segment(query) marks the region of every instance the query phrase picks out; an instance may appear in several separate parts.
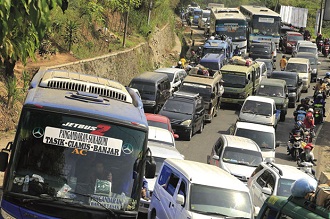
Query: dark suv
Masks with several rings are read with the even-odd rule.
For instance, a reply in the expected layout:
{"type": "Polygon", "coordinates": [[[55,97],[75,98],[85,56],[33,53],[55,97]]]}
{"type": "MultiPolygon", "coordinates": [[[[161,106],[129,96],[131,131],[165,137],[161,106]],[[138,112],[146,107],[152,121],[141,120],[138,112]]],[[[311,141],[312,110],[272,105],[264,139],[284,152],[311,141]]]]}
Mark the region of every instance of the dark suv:
{"type": "Polygon", "coordinates": [[[281,79],[286,81],[287,86],[288,90],[288,97],[289,99],[288,106],[292,108],[295,108],[296,104],[300,99],[302,90],[302,82],[299,78],[299,77],[298,73],[294,72],[278,71],[274,71],[271,76],[271,78],[277,79],[281,79]]]}
{"type": "Polygon", "coordinates": [[[187,140],[191,140],[192,136],[197,132],[201,133],[204,128],[204,121],[205,117],[204,112],[205,111],[203,99],[199,94],[192,93],[179,91],[173,94],[173,96],[168,99],[158,114],[168,117],[170,119],[172,128],[175,133],[179,134],[180,138],[182,137],[187,140]]]}

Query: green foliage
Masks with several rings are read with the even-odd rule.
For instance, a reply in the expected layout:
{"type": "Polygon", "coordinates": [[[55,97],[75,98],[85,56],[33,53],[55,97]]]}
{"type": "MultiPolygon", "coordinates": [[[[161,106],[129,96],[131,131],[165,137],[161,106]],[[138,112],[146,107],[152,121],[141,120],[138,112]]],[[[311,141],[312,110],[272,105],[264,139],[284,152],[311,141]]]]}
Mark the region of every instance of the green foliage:
{"type": "Polygon", "coordinates": [[[23,88],[23,92],[26,92],[29,87],[30,79],[30,75],[28,71],[23,70],[22,74],[23,88]]]}
{"type": "Polygon", "coordinates": [[[77,36],[76,36],[79,25],[76,21],[71,21],[71,20],[67,22],[65,29],[64,39],[68,46],[68,49],[70,52],[73,44],[78,42],[78,40],[77,36]]]}
{"type": "Polygon", "coordinates": [[[15,102],[19,96],[19,91],[17,87],[17,80],[15,76],[11,76],[7,78],[5,85],[6,85],[7,95],[7,108],[12,108],[15,102]]]}
{"type": "MultiPolygon", "coordinates": [[[[62,0],[3,0],[0,4],[0,28],[1,26],[0,35],[0,56],[2,57],[1,62],[6,60],[14,64],[18,59],[25,63],[28,57],[34,57],[34,53],[45,33],[48,28],[50,22],[49,21],[50,10],[57,5],[62,6],[62,0]]],[[[9,74],[13,74],[12,69],[9,74]]]]}

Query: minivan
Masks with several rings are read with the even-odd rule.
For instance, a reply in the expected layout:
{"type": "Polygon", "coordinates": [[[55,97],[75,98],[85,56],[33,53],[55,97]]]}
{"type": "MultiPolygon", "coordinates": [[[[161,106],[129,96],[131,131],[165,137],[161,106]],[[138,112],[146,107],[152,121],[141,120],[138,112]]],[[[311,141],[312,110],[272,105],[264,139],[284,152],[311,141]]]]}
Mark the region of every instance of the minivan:
{"type": "Polygon", "coordinates": [[[302,82],[299,78],[298,73],[294,72],[280,71],[275,71],[271,74],[271,78],[276,79],[281,79],[286,81],[288,92],[288,97],[289,101],[288,103],[288,107],[295,108],[296,106],[296,102],[300,101],[302,88],[302,82]]]}
{"type": "Polygon", "coordinates": [[[248,188],[240,181],[229,173],[216,166],[193,161],[173,159],[166,159],[163,164],[155,183],[153,194],[151,198],[151,202],[148,211],[148,219],[160,218],[162,219],[185,218],[203,218],[207,219],[216,218],[253,218],[254,210],[248,188]]]}
{"type": "Polygon", "coordinates": [[[252,42],[250,48],[249,57],[253,59],[254,60],[258,58],[271,59],[273,59],[274,62],[276,62],[276,46],[274,42],[252,42]]]}
{"type": "Polygon", "coordinates": [[[299,79],[301,79],[303,84],[303,89],[302,87],[303,92],[307,93],[310,86],[311,76],[311,70],[310,63],[309,59],[303,58],[290,58],[288,61],[286,68],[286,71],[295,72],[297,72],[299,76],[299,79]]]}
{"type": "Polygon", "coordinates": [[[276,137],[275,135],[275,131],[274,127],[266,125],[258,124],[247,122],[236,122],[236,124],[232,127],[231,128],[231,133],[236,136],[239,136],[249,138],[257,143],[260,147],[263,158],[267,161],[274,161],[275,159],[275,148],[279,146],[279,142],[275,141],[276,137]]]}
{"type": "Polygon", "coordinates": [[[224,54],[207,53],[200,61],[200,62],[198,63],[206,68],[213,70],[219,71],[224,64],[226,63],[226,58],[224,54]]]}
{"type": "Polygon", "coordinates": [[[128,86],[138,90],[141,96],[142,101],[145,112],[157,113],[164,104],[166,100],[170,97],[170,89],[171,87],[169,79],[167,75],[162,73],[146,72],[142,74],[133,78],[128,86]]]}
{"type": "Polygon", "coordinates": [[[172,94],[179,89],[183,80],[187,75],[186,71],[184,69],[174,68],[158,68],[160,69],[156,69],[155,72],[160,73],[168,74],[167,75],[170,81],[171,86],[170,90],[171,94],[172,94]]]}

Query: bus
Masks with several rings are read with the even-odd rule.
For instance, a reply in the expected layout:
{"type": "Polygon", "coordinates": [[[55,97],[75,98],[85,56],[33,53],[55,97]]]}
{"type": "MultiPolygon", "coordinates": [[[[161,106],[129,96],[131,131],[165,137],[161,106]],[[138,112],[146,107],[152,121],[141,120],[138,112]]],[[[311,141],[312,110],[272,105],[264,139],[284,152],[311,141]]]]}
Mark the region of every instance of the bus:
{"type": "Polygon", "coordinates": [[[54,70],[43,68],[36,73],[32,80],[23,106],[14,141],[9,143],[0,153],[0,170],[5,172],[3,184],[3,194],[1,202],[1,217],[6,218],[21,218],[22,216],[32,218],[137,218],[141,190],[143,177],[150,178],[154,177],[155,164],[151,157],[151,151],[147,148],[148,136],[148,127],[141,101],[133,90],[125,87],[119,83],[108,79],[61,70],[54,70]]]}
{"type": "Polygon", "coordinates": [[[247,21],[245,16],[236,8],[211,8],[210,27],[210,34],[213,35],[223,35],[223,34],[232,39],[233,49],[237,47],[241,50],[241,53],[247,53],[247,21]]]}
{"type": "Polygon", "coordinates": [[[281,18],[279,14],[266,7],[261,6],[244,5],[240,6],[240,10],[247,18],[249,25],[248,30],[249,38],[248,47],[252,41],[266,42],[273,41],[276,45],[277,49],[279,49],[280,32],[281,24],[281,18]]]}

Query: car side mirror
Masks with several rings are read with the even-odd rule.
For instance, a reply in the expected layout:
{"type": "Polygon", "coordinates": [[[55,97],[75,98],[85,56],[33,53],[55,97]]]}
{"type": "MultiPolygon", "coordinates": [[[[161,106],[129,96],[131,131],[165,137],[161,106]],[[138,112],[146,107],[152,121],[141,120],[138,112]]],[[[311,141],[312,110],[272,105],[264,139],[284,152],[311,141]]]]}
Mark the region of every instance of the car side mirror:
{"type": "Polygon", "coordinates": [[[3,150],[0,153],[0,171],[3,172],[6,170],[8,163],[9,153],[3,150]]]}
{"type": "Polygon", "coordinates": [[[215,93],[213,91],[211,94],[211,99],[215,98],[215,93]]]}
{"type": "Polygon", "coordinates": [[[177,138],[178,140],[179,136],[178,134],[174,134],[173,136],[176,140],[177,138]]]}
{"type": "Polygon", "coordinates": [[[254,215],[258,215],[260,211],[260,207],[254,206],[254,215]]]}
{"type": "Polygon", "coordinates": [[[321,62],[317,62],[317,65],[321,65],[321,62]]]}
{"type": "Polygon", "coordinates": [[[247,79],[245,79],[245,84],[248,84],[249,82],[249,80],[247,79]]]}
{"type": "Polygon", "coordinates": [[[267,195],[271,195],[272,193],[271,189],[267,187],[263,187],[262,189],[262,193],[267,195]]]}
{"type": "Polygon", "coordinates": [[[280,145],[280,141],[277,141],[275,145],[275,147],[279,147],[280,145]]]}
{"type": "Polygon", "coordinates": [[[317,160],[318,159],[314,159],[312,160],[316,162],[317,160]]]}
{"type": "Polygon", "coordinates": [[[285,96],[286,96],[287,99],[288,97],[288,93],[287,92],[285,96]]]}
{"type": "Polygon", "coordinates": [[[178,194],[176,199],[176,203],[180,205],[183,205],[185,200],[184,196],[182,194],[178,194]]]}
{"type": "Polygon", "coordinates": [[[213,160],[219,160],[221,158],[217,155],[215,153],[212,157],[213,160]]]}
{"type": "Polygon", "coordinates": [[[148,148],[146,153],[147,153],[146,161],[145,172],[145,178],[147,178],[151,179],[155,177],[156,169],[156,161],[155,163],[153,156],[152,158],[152,154],[150,148],[148,148]]]}

